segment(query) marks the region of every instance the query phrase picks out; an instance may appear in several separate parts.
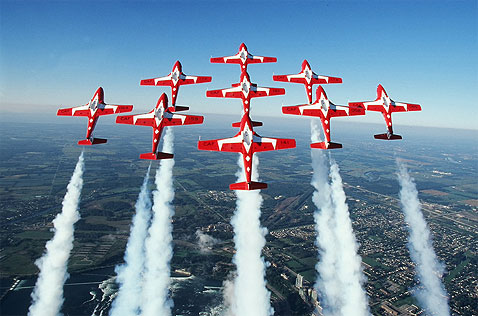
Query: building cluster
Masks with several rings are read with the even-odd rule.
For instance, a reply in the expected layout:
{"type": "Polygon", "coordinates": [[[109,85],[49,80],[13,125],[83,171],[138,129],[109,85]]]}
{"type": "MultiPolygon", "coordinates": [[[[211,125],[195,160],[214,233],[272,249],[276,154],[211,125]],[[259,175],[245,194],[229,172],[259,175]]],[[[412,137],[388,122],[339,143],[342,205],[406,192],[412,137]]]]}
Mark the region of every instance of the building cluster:
{"type": "Polygon", "coordinates": [[[294,237],[306,240],[310,238],[314,238],[316,234],[314,230],[314,225],[306,225],[299,227],[295,227],[291,229],[289,228],[282,229],[271,231],[270,234],[276,238],[283,238],[294,237]]]}
{"type": "Polygon", "coordinates": [[[297,289],[301,298],[303,299],[305,303],[312,305],[314,309],[314,315],[323,316],[322,309],[320,304],[317,290],[311,286],[309,282],[304,282],[303,276],[297,273],[295,285],[297,289]]]}
{"type": "Polygon", "coordinates": [[[207,233],[216,232],[233,232],[233,229],[231,224],[223,222],[216,222],[218,223],[210,224],[202,229],[204,233],[205,232],[207,233]]]}
{"type": "Polygon", "coordinates": [[[235,196],[232,192],[226,191],[208,190],[206,194],[201,194],[201,198],[202,197],[206,198],[215,202],[225,203],[223,202],[231,202],[235,200],[235,196]]]}
{"type": "Polygon", "coordinates": [[[405,304],[399,307],[396,307],[387,301],[385,301],[380,305],[384,314],[384,316],[412,316],[423,315],[423,311],[419,308],[416,306],[412,304],[412,305],[405,304]]]}

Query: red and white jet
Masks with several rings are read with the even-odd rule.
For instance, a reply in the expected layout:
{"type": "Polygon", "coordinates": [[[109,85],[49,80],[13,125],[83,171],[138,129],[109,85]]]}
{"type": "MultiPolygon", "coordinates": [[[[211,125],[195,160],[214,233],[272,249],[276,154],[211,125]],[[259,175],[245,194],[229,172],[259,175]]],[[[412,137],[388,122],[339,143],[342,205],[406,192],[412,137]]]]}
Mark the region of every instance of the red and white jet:
{"type": "Polygon", "coordinates": [[[250,78],[247,72],[243,71],[241,74],[240,81],[239,83],[233,84],[231,88],[228,88],[216,90],[210,90],[206,92],[206,96],[209,97],[234,98],[238,98],[242,99],[243,103],[244,112],[247,113],[249,112],[250,104],[250,99],[257,97],[262,97],[280,95],[285,95],[285,89],[281,88],[274,88],[260,87],[256,85],[258,84],[251,83],[250,78]]]}
{"type": "Polygon", "coordinates": [[[170,74],[166,76],[149,79],[145,79],[141,80],[140,85],[153,86],[171,86],[172,99],[171,106],[175,107],[174,111],[181,111],[188,110],[188,107],[180,106],[176,106],[176,101],[179,88],[181,85],[196,84],[202,83],[211,82],[212,77],[208,76],[197,76],[187,75],[182,72],[182,67],[181,62],[177,61],[174,65],[170,74]]]}
{"type": "Polygon", "coordinates": [[[158,150],[158,144],[159,144],[163,128],[169,126],[199,124],[203,123],[203,116],[185,115],[173,113],[174,107],[168,107],[168,100],[166,95],[164,92],[159,99],[156,106],[149,113],[123,116],[118,116],[115,123],[147,126],[153,127],[153,132],[152,153],[144,153],[140,155],[140,159],[146,159],[153,160],[173,158],[173,154],[160,152],[158,150]]]}
{"type": "Polygon", "coordinates": [[[316,95],[317,97],[315,102],[311,104],[300,105],[296,106],[285,106],[281,109],[284,114],[288,114],[310,116],[318,117],[321,121],[326,141],[315,143],[310,144],[311,148],[326,149],[342,148],[342,144],[330,142],[330,120],[332,117],[343,116],[365,115],[365,110],[361,107],[334,105],[328,98],[323,88],[320,84],[316,91],[316,95]]]}
{"type": "Polygon", "coordinates": [[[263,63],[267,63],[276,62],[278,58],[272,57],[256,56],[249,53],[245,44],[241,43],[238,53],[232,56],[218,57],[211,58],[209,62],[214,63],[237,64],[241,65],[241,71],[247,71],[247,65],[250,64],[263,63]]]}
{"type": "Polygon", "coordinates": [[[250,190],[263,189],[267,188],[267,183],[256,182],[251,180],[252,168],[252,160],[254,152],[260,152],[292,148],[296,148],[296,144],[294,139],[283,139],[262,137],[253,131],[253,125],[248,114],[243,114],[240,124],[240,131],[232,138],[199,141],[198,146],[198,150],[204,150],[230,152],[237,152],[242,154],[244,165],[246,182],[233,183],[229,186],[231,190],[250,190]]]}
{"type": "Polygon", "coordinates": [[[102,87],[99,87],[90,101],[85,105],[76,107],[60,109],[56,112],[58,116],[81,116],[88,117],[88,121],[86,139],[78,141],[78,145],[92,145],[106,143],[108,139],[94,138],[92,134],[99,116],[120,113],[131,112],[133,108],[133,105],[120,105],[104,104],[104,92],[102,87]]]}
{"type": "Polygon", "coordinates": [[[359,106],[363,108],[368,111],[376,111],[381,112],[385,120],[388,129],[387,133],[373,135],[377,139],[389,140],[402,139],[401,136],[393,133],[391,113],[396,112],[421,111],[421,106],[418,104],[396,102],[389,98],[386,92],[380,83],[377,88],[377,98],[375,101],[355,102],[349,102],[349,106],[354,106],[355,107],[359,106]]]}
{"type": "Polygon", "coordinates": [[[331,77],[322,75],[318,75],[312,71],[310,66],[307,60],[304,60],[302,64],[302,68],[300,73],[296,74],[286,75],[274,75],[273,78],[274,81],[298,83],[304,84],[309,103],[310,105],[312,102],[312,86],[315,84],[323,84],[342,83],[342,78],[336,77],[331,77]]]}

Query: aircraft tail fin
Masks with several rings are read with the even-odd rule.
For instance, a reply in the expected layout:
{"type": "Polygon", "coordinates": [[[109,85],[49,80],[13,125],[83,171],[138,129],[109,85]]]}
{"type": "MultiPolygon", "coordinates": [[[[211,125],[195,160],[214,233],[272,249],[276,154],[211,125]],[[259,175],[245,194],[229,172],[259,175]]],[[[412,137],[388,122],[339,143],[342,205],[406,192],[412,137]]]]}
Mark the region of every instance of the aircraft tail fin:
{"type": "Polygon", "coordinates": [[[396,134],[384,133],[382,134],[378,134],[374,135],[375,140],[376,139],[389,140],[395,140],[402,139],[402,136],[396,134]]]}
{"type": "Polygon", "coordinates": [[[98,98],[98,102],[101,104],[104,104],[104,91],[102,87],[99,87],[96,92],[95,95],[96,96],[97,94],[98,98]]]}
{"type": "Polygon", "coordinates": [[[267,184],[266,183],[256,182],[253,181],[249,183],[245,182],[234,183],[229,185],[230,190],[252,190],[265,189],[267,188],[267,184]]]}
{"type": "Polygon", "coordinates": [[[78,141],[78,145],[94,145],[104,143],[108,142],[107,141],[107,139],[97,138],[94,138],[90,139],[86,139],[78,141]]]}
{"type": "Polygon", "coordinates": [[[316,142],[318,143],[314,143],[310,144],[310,147],[313,148],[322,149],[326,150],[329,149],[333,149],[342,148],[342,144],[331,142],[316,142]]]}
{"type": "Polygon", "coordinates": [[[140,154],[140,159],[152,160],[169,159],[173,158],[174,156],[175,155],[168,153],[159,152],[155,153],[146,153],[140,154]]]}

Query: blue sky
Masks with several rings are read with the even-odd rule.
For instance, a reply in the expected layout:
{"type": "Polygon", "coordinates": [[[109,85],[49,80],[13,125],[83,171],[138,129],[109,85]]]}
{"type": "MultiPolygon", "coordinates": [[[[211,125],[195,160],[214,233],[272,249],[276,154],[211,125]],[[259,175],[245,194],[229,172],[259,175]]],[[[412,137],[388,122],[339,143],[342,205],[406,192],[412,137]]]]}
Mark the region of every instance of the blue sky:
{"type": "MultiPolygon", "coordinates": [[[[278,57],[278,63],[249,66],[251,80],[259,85],[286,88],[286,96],[254,99],[251,114],[281,116],[281,105],[300,104],[307,102],[303,85],[272,82],[272,74],[298,73],[303,59],[307,59],[316,73],[343,77],[344,84],[324,86],[329,98],[335,104],[375,99],[377,83],[381,83],[393,100],[422,104],[423,112],[394,114],[394,125],[413,125],[478,129],[478,67],[477,62],[478,14],[476,1],[209,1],[0,1],[0,7],[0,114],[8,112],[34,114],[40,119],[54,117],[57,108],[85,104],[99,85],[104,87],[106,103],[134,104],[134,113],[150,111],[162,92],[170,93],[167,88],[139,86],[139,80],[169,74],[174,62],[179,59],[186,74],[213,76],[213,81],[208,84],[181,87],[177,104],[189,105],[193,114],[224,113],[240,113],[240,100],[205,98],[205,90],[224,88],[239,80],[239,67],[235,65],[210,64],[208,58],[235,54],[241,42],[245,42],[252,54],[278,57]]],[[[381,114],[372,112],[350,121],[382,122],[381,114]]]]}

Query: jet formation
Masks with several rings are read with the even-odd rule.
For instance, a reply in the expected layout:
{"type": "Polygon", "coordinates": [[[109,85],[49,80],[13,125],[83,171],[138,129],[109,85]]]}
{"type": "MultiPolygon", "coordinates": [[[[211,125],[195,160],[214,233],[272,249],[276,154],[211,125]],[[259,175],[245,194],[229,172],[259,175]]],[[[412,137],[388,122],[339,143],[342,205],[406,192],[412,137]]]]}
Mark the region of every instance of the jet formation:
{"type": "Polygon", "coordinates": [[[242,117],[240,122],[231,124],[234,127],[239,127],[238,133],[232,138],[198,141],[198,150],[208,150],[215,151],[236,152],[241,153],[243,157],[245,176],[245,181],[232,184],[229,186],[231,190],[248,190],[263,189],[267,188],[267,184],[259,182],[252,181],[252,168],[253,156],[254,152],[270,151],[297,147],[294,139],[286,139],[263,137],[259,136],[253,129],[256,126],[262,126],[262,122],[256,122],[251,120],[250,113],[250,102],[252,98],[281,95],[285,95],[285,89],[281,88],[272,88],[260,87],[256,84],[252,83],[247,72],[247,64],[252,63],[275,62],[277,59],[273,57],[263,57],[255,56],[249,53],[244,43],[242,43],[239,49],[239,53],[233,56],[211,58],[211,62],[216,63],[235,63],[240,64],[241,68],[240,82],[232,85],[232,87],[218,90],[210,90],[206,92],[206,97],[238,98],[242,100],[243,106],[242,117]]]}
{"type": "MultiPolygon", "coordinates": [[[[284,88],[261,87],[251,81],[247,69],[249,64],[274,63],[278,59],[274,57],[258,56],[250,53],[243,42],[236,55],[210,58],[210,63],[238,64],[241,70],[239,81],[228,88],[206,91],[206,97],[231,98],[241,99],[243,107],[240,121],[232,123],[232,127],[240,129],[233,137],[220,139],[198,141],[198,149],[203,150],[241,153],[244,163],[245,181],[230,184],[230,190],[254,190],[267,188],[267,184],[253,181],[252,168],[254,153],[259,152],[295,148],[296,144],[294,139],[263,137],[254,131],[254,127],[263,126],[262,122],[254,121],[250,116],[251,99],[258,97],[277,96],[286,94],[284,88]]],[[[342,83],[342,78],[315,74],[307,60],[303,60],[300,73],[285,75],[273,75],[273,81],[304,84],[308,103],[299,105],[283,106],[281,111],[285,114],[316,117],[320,119],[325,137],[324,141],[310,144],[311,148],[315,148],[324,150],[342,148],[342,144],[331,141],[330,118],[335,117],[343,117],[365,115],[366,111],[382,112],[388,132],[374,135],[374,138],[382,140],[395,140],[402,139],[401,135],[394,134],[391,116],[393,112],[422,111],[419,104],[396,102],[390,98],[380,83],[377,88],[377,97],[375,101],[350,102],[346,105],[336,105],[329,100],[322,85],[342,83]],[[316,98],[313,103],[313,87],[319,85],[316,90],[316,98]]],[[[153,127],[152,149],[150,153],[140,154],[139,159],[157,160],[173,158],[173,154],[160,152],[158,147],[164,127],[181,125],[202,124],[204,120],[203,116],[179,114],[175,112],[186,111],[189,107],[176,104],[180,85],[186,85],[212,82],[212,77],[187,75],[183,73],[181,63],[176,61],[170,73],[166,76],[140,80],[140,86],[169,86],[171,90],[171,102],[169,106],[167,94],[163,93],[158,100],[155,107],[148,113],[118,116],[115,123],[153,127]]],[[[78,145],[94,145],[108,142],[103,138],[92,137],[99,116],[129,112],[133,109],[132,105],[105,104],[103,87],[99,87],[90,101],[85,105],[77,107],[58,109],[57,116],[83,116],[88,118],[86,139],[78,141],[78,145]]]]}

